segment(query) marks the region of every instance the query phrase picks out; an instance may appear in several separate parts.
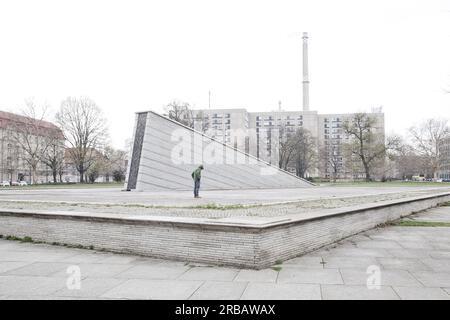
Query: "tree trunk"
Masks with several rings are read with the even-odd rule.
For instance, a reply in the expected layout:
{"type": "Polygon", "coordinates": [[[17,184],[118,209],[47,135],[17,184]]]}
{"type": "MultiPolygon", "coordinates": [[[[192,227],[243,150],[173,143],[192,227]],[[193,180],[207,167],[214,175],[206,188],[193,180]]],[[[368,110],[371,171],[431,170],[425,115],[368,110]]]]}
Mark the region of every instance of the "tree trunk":
{"type": "Polygon", "coordinates": [[[84,167],[85,166],[81,165],[79,166],[80,182],[80,183],[84,183],[84,176],[85,172],[84,167]]]}
{"type": "Polygon", "coordinates": [[[368,165],[364,162],[365,176],[366,176],[365,179],[366,182],[370,182],[371,180],[371,178],[368,165]]]}
{"type": "Polygon", "coordinates": [[[56,169],[52,169],[53,178],[53,182],[56,183],[57,183],[57,171],[56,169]]]}
{"type": "Polygon", "coordinates": [[[31,169],[31,180],[32,184],[36,184],[36,166],[32,166],[31,169]]]}

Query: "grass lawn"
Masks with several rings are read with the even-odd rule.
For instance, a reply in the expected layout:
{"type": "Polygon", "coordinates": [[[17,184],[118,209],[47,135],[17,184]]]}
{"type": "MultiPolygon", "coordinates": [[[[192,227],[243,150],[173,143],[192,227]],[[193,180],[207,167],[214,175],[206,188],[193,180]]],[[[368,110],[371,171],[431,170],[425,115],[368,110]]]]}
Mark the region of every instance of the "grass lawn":
{"type": "Polygon", "coordinates": [[[356,187],[360,186],[361,187],[425,187],[429,186],[436,187],[450,187],[450,183],[444,182],[446,183],[438,182],[421,182],[407,181],[409,182],[401,181],[379,182],[373,182],[357,181],[355,182],[347,182],[325,183],[320,183],[320,186],[335,187],[356,187]]]}
{"type": "Polygon", "coordinates": [[[110,183],[93,183],[95,184],[87,183],[83,183],[61,184],[40,184],[24,186],[2,187],[0,187],[0,191],[3,190],[23,190],[46,189],[75,189],[98,188],[120,188],[124,186],[123,182],[119,183],[114,182],[110,183]]]}
{"type": "Polygon", "coordinates": [[[397,226],[414,227],[450,227],[450,222],[436,222],[428,221],[410,220],[401,220],[401,221],[393,223],[393,225],[397,226]]]}

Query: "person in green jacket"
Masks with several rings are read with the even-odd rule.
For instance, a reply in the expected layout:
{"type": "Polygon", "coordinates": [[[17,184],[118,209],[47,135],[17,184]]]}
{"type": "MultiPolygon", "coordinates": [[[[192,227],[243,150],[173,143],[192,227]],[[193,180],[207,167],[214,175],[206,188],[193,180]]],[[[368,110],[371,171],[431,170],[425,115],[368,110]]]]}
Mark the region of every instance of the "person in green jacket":
{"type": "Polygon", "coordinates": [[[201,171],[205,168],[201,164],[198,168],[193,171],[191,175],[194,181],[194,197],[196,198],[200,198],[199,195],[200,184],[201,176],[201,171]]]}

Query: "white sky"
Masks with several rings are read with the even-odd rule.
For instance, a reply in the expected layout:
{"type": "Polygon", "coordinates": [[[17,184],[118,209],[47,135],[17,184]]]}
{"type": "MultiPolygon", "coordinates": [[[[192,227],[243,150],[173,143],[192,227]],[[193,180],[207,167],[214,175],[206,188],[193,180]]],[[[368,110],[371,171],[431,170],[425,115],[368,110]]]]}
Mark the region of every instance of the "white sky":
{"type": "Polygon", "coordinates": [[[286,110],[301,110],[301,32],[309,32],[310,107],[322,113],[367,111],[376,106],[383,106],[388,134],[393,131],[403,134],[410,125],[429,117],[450,117],[450,94],[444,93],[444,88],[450,89],[450,0],[444,0],[308,1],[250,1],[246,0],[208,1],[110,1],[44,1],[0,0],[0,110],[13,111],[29,97],[48,102],[55,111],[66,96],[89,96],[103,109],[108,119],[113,145],[123,147],[125,139],[131,137],[135,111],[149,110],[162,111],[162,106],[174,99],[183,100],[198,108],[208,107],[208,90],[212,91],[212,107],[244,107],[251,111],[268,111],[277,109],[279,99],[286,110]]]}

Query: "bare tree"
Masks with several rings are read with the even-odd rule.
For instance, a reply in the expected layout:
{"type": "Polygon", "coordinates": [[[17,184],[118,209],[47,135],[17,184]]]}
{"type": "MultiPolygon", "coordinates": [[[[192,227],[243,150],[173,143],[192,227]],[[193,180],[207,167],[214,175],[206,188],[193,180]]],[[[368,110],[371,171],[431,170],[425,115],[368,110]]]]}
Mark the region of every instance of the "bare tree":
{"type": "Polygon", "coordinates": [[[64,163],[64,141],[60,139],[52,139],[49,143],[47,150],[41,155],[41,160],[45,165],[51,169],[54,183],[57,183],[57,178],[59,174],[61,183],[61,174],[60,174],[63,169],[64,163]]]}
{"type": "Polygon", "coordinates": [[[428,166],[426,159],[415,150],[413,146],[412,146],[402,139],[399,144],[398,148],[392,152],[391,157],[394,164],[395,170],[395,177],[402,179],[407,179],[411,180],[413,176],[418,175],[428,176],[432,175],[428,166]]]}
{"type": "Polygon", "coordinates": [[[377,119],[366,113],[357,113],[352,118],[345,121],[343,127],[345,133],[349,136],[350,140],[346,145],[347,149],[351,155],[357,158],[362,163],[366,181],[371,181],[371,172],[377,163],[382,162],[385,158],[387,150],[394,148],[398,145],[398,137],[389,137],[385,143],[384,139],[384,135],[376,131],[377,119]]]}
{"type": "Polygon", "coordinates": [[[334,144],[334,141],[331,141],[331,144],[321,146],[319,152],[319,157],[320,161],[321,171],[330,173],[330,180],[331,178],[335,183],[339,174],[342,170],[342,155],[341,150],[338,145],[334,144]]]}
{"type": "Polygon", "coordinates": [[[13,146],[12,142],[7,144],[6,165],[6,170],[8,174],[8,179],[11,183],[12,182],[14,173],[16,172],[19,167],[20,157],[20,147],[16,145],[17,146],[13,146]]]}
{"type": "Polygon", "coordinates": [[[67,141],[69,145],[68,154],[76,169],[80,175],[80,182],[84,182],[87,170],[92,166],[99,151],[105,144],[107,137],[107,130],[106,121],[101,110],[93,100],[85,97],[77,98],[69,97],[62,101],[60,109],[56,115],[57,121],[64,132],[67,141]]]}
{"type": "Polygon", "coordinates": [[[296,175],[300,177],[305,178],[306,174],[310,169],[314,167],[316,158],[316,154],[315,150],[316,144],[309,131],[300,127],[289,139],[292,139],[293,148],[294,148],[293,152],[290,158],[290,163],[294,166],[296,171],[296,175]]]}
{"type": "Polygon", "coordinates": [[[22,151],[22,159],[29,165],[31,173],[31,183],[36,183],[36,179],[37,169],[42,159],[48,148],[56,139],[61,138],[60,132],[58,128],[45,121],[44,121],[48,107],[46,105],[38,106],[30,99],[25,101],[25,108],[22,109],[21,116],[11,123],[9,130],[13,141],[19,146],[22,151]]]}
{"type": "Polygon", "coordinates": [[[183,102],[176,100],[174,100],[168,104],[164,108],[166,113],[169,118],[182,124],[191,128],[195,127],[194,126],[194,118],[193,113],[190,107],[189,103],[183,102]]]}
{"type": "Polygon", "coordinates": [[[209,119],[207,115],[205,115],[203,111],[199,111],[197,114],[193,115],[193,128],[194,128],[204,133],[209,129],[210,125],[209,119]],[[197,127],[198,125],[198,129],[197,127]]]}
{"type": "Polygon", "coordinates": [[[441,154],[441,148],[445,139],[450,137],[450,128],[446,119],[427,119],[419,125],[411,127],[409,131],[413,142],[413,146],[417,152],[425,158],[430,168],[432,169],[433,177],[437,179],[440,168],[441,154]]]}
{"type": "Polygon", "coordinates": [[[292,155],[294,154],[295,148],[295,139],[292,138],[293,133],[289,132],[285,124],[281,124],[278,126],[279,132],[279,142],[278,146],[279,152],[279,168],[286,170],[288,169],[288,164],[290,163],[292,155]]]}
{"type": "Polygon", "coordinates": [[[110,176],[117,182],[123,181],[125,179],[126,169],[126,164],[127,152],[122,150],[116,149],[108,145],[104,150],[103,154],[104,158],[103,157],[102,171],[105,175],[108,182],[110,176]]]}

